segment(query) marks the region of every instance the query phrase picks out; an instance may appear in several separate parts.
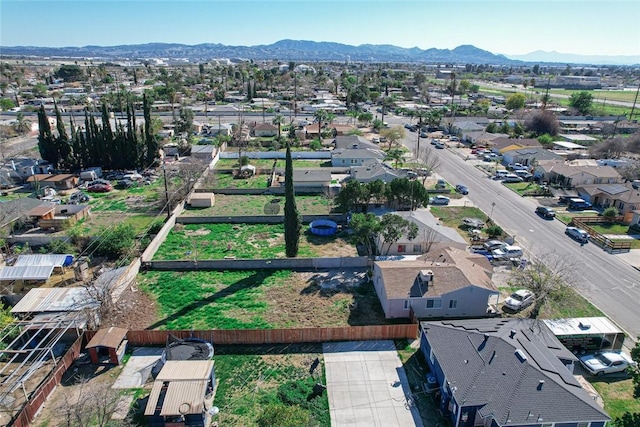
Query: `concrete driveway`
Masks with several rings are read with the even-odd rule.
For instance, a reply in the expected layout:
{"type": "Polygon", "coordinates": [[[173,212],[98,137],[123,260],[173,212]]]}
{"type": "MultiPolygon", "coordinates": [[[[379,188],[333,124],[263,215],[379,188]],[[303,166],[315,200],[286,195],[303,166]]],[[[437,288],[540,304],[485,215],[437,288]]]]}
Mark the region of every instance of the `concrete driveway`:
{"type": "Polygon", "coordinates": [[[422,427],[419,413],[412,401],[409,385],[403,368],[392,341],[360,341],[356,342],[324,343],[323,347],[328,396],[329,400],[331,425],[335,427],[410,426],[422,427]]]}

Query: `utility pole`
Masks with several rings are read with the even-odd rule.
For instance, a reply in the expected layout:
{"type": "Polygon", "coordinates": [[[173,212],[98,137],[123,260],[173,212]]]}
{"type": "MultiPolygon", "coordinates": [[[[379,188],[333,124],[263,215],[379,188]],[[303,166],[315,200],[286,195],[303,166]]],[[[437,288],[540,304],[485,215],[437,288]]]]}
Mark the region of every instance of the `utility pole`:
{"type": "Polygon", "coordinates": [[[297,75],[294,71],[294,117],[297,118],[297,75]]]}
{"type": "Polygon", "coordinates": [[[168,187],[166,171],[166,165],[164,159],[164,158],[162,159],[163,163],[162,167],[163,171],[164,185],[166,202],[167,216],[167,220],[169,220],[171,216],[170,210],[171,211],[170,207],[169,198],[168,187]]]}
{"type": "Polygon", "coordinates": [[[632,109],[629,116],[629,120],[632,121],[633,121],[634,112],[635,110],[636,104],[638,100],[638,96],[640,91],[640,82],[639,82],[635,97],[634,102],[632,106],[632,109]]]}

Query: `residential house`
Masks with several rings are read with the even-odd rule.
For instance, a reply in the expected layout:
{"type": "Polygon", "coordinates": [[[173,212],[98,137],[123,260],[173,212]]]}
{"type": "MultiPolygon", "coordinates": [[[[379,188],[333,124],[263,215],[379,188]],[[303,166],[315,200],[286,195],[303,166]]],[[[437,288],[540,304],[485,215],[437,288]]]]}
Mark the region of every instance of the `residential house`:
{"type": "Polygon", "coordinates": [[[448,416],[455,427],[489,426],[493,427],[520,426],[604,427],[610,418],[593,396],[583,388],[572,372],[573,365],[578,359],[561,344],[542,321],[531,319],[476,319],[472,320],[449,320],[421,322],[421,350],[439,387],[436,395],[439,400],[440,411],[448,416]]]}
{"type": "Polygon", "coordinates": [[[389,255],[418,255],[426,253],[434,243],[458,243],[466,245],[466,241],[459,235],[455,229],[444,226],[428,211],[424,210],[417,211],[400,211],[394,213],[414,223],[418,226],[418,234],[416,238],[411,240],[405,235],[401,236],[397,241],[390,244],[381,239],[376,240],[377,251],[384,256],[389,255]]]}
{"type": "Polygon", "coordinates": [[[215,380],[214,360],[188,360],[184,361],[168,360],[164,365],[155,379],[145,410],[144,415],[149,417],[149,424],[153,426],[169,426],[173,427],[182,426],[204,427],[208,425],[207,396],[215,389],[215,380]]]}
{"type": "Polygon", "coordinates": [[[272,137],[278,135],[278,127],[272,124],[268,123],[260,123],[255,125],[254,130],[254,135],[257,137],[272,137]]]}
{"type": "Polygon", "coordinates": [[[360,166],[369,161],[374,160],[378,160],[382,161],[386,158],[386,154],[382,150],[366,148],[368,149],[336,149],[331,152],[331,164],[335,167],[343,167],[360,166]]]}
{"type": "Polygon", "coordinates": [[[483,317],[495,311],[499,296],[499,292],[490,281],[492,268],[486,257],[468,252],[463,245],[446,245],[438,244],[433,246],[430,252],[416,260],[396,261],[378,261],[374,262],[373,282],[386,318],[442,318],[483,317]]]}
{"type": "Polygon", "coordinates": [[[376,158],[365,162],[359,166],[354,166],[350,167],[350,179],[353,179],[361,183],[368,183],[376,180],[380,180],[386,183],[388,183],[396,179],[406,177],[406,173],[393,169],[376,158]]]}
{"type": "Polygon", "coordinates": [[[508,151],[513,149],[532,148],[542,148],[540,142],[535,139],[525,138],[519,139],[500,137],[492,140],[491,148],[494,153],[498,154],[502,154],[502,151],[508,151]]]}
{"type": "Polygon", "coordinates": [[[219,124],[209,125],[205,125],[203,132],[210,136],[215,137],[220,135],[225,136],[232,136],[232,125],[225,123],[221,123],[219,124]]]}
{"type": "Polygon", "coordinates": [[[580,166],[557,160],[539,160],[537,165],[534,171],[534,175],[544,181],[557,184],[567,188],[570,188],[594,184],[612,184],[620,182],[621,178],[615,168],[608,166],[580,166]]]}
{"type": "Polygon", "coordinates": [[[630,222],[633,215],[633,211],[640,209],[640,190],[633,188],[631,183],[617,183],[615,184],[583,185],[576,188],[578,195],[591,203],[595,206],[604,209],[612,206],[618,209],[621,215],[625,217],[624,222],[630,222]]]}
{"type": "Polygon", "coordinates": [[[520,163],[523,165],[530,166],[541,160],[562,160],[562,156],[556,153],[547,150],[540,147],[541,148],[518,148],[506,149],[501,152],[503,158],[502,163],[506,165],[516,163],[520,163]]]}
{"type": "MultiPolygon", "coordinates": [[[[52,187],[57,190],[69,190],[77,187],[79,181],[78,177],[72,174],[56,174],[54,175],[50,175],[46,178],[41,181],[40,185],[47,185],[52,187]]],[[[26,182],[30,182],[31,176],[26,182]]]]}
{"type": "Polygon", "coordinates": [[[494,140],[500,138],[505,138],[509,135],[498,133],[491,133],[484,131],[466,131],[462,133],[462,141],[470,144],[475,145],[491,146],[494,140]]]}
{"type": "Polygon", "coordinates": [[[193,145],[191,148],[191,157],[207,162],[211,162],[216,152],[216,147],[212,145],[193,145]]]}
{"type": "Polygon", "coordinates": [[[582,145],[591,145],[598,141],[598,139],[587,135],[581,134],[559,134],[558,136],[562,137],[566,141],[582,145]]]}
{"type": "Polygon", "coordinates": [[[380,148],[376,144],[371,142],[365,138],[357,135],[339,135],[335,137],[333,142],[335,146],[335,149],[370,149],[377,150],[380,148]]]}
{"type": "Polygon", "coordinates": [[[466,132],[475,131],[483,131],[485,128],[485,126],[480,125],[472,121],[464,120],[466,121],[455,121],[451,128],[451,133],[457,135],[462,135],[466,132]]]}
{"type": "MultiPolygon", "coordinates": [[[[310,189],[318,190],[329,187],[331,183],[331,170],[326,168],[310,168],[306,169],[294,169],[293,176],[294,187],[297,191],[312,190],[310,189]]],[[[278,169],[276,172],[276,181],[273,185],[284,186],[285,184],[284,169],[278,169]]]]}
{"type": "Polygon", "coordinates": [[[347,135],[357,129],[356,128],[356,127],[350,125],[338,124],[332,124],[328,127],[333,130],[334,135],[338,136],[347,135]]]}
{"type": "MultiPolygon", "coordinates": [[[[48,214],[37,217],[38,226],[44,230],[54,229],[55,230],[62,230],[74,224],[81,219],[86,218],[90,216],[90,205],[70,205],[54,204],[54,208],[53,215],[48,214]]],[[[48,207],[41,211],[43,212],[48,211],[48,207]]],[[[35,211],[31,211],[32,215],[34,216],[35,211]]]]}

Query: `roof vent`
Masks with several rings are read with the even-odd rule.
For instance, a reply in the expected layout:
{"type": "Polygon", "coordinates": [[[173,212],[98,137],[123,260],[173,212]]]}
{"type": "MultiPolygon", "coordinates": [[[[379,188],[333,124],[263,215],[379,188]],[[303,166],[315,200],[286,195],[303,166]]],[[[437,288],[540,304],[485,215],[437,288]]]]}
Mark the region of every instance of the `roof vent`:
{"type": "Polygon", "coordinates": [[[516,330],[513,330],[513,328],[510,332],[510,338],[512,339],[514,338],[516,334],[516,330]]]}
{"type": "Polygon", "coordinates": [[[516,357],[521,361],[519,362],[525,362],[527,359],[527,357],[525,353],[520,349],[516,349],[514,353],[515,353],[516,357]]]}
{"type": "Polygon", "coordinates": [[[578,324],[579,328],[583,330],[587,330],[591,328],[591,325],[587,323],[581,322],[580,321],[579,326],[578,324]]]}
{"type": "Polygon", "coordinates": [[[420,270],[419,277],[419,279],[423,282],[429,282],[433,281],[434,275],[433,271],[431,270],[420,270]]]}
{"type": "Polygon", "coordinates": [[[545,382],[544,380],[540,380],[538,384],[537,389],[538,391],[542,390],[543,386],[545,382]]]}

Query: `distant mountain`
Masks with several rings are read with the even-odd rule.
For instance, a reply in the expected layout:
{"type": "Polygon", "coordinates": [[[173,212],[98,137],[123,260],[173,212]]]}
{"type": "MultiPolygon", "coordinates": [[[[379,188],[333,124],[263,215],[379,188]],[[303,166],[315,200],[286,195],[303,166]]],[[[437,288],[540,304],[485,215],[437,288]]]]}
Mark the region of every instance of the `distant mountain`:
{"type": "Polygon", "coordinates": [[[527,62],[545,62],[565,64],[591,64],[614,65],[629,65],[640,64],[640,55],[626,56],[589,55],[570,54],[551,51],[552,52],[538,50],[524,55],[507,55],[508,58],[527,62]]]}
{"type": "Polygon", "coordinates": [[[367,44],[356,46],[337,43],[296,40],[282,40],[269,45],[245,46],[230,46],[219,44],[206,44],[190,45],[167,43],[153,43],[133,45],[106,46],[63,47],[57,48],[28,46],[0,47],[1,55],[16,56],[61,57],[121,59],[172,58],[188,58],[194,60],[204,60],[214,58],[242,58],[260,60],[269,59],[307,61],[319,60],[330,61],[357,61],[388,62],[475,63],[499,65],[518,64],[519,61],[489,52],[470,45],[460,46],[452,50],[431,48],[426,50],[416,48],[404,48],[391,45],[373,45],[367,44]]]}

